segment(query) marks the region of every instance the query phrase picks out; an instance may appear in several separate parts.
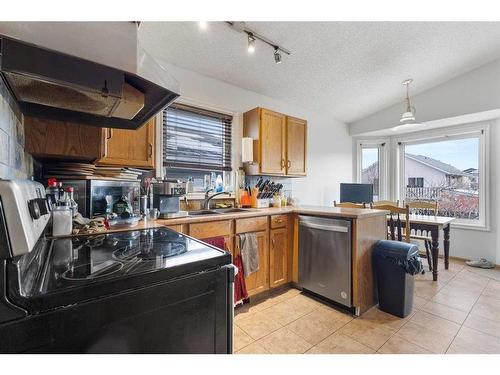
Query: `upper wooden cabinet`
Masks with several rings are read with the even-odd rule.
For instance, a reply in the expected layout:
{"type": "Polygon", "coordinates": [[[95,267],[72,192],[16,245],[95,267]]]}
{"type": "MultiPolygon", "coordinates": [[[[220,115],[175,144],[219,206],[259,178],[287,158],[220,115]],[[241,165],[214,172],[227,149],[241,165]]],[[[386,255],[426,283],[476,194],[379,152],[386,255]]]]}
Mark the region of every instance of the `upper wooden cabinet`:
{"type": "Polygon", "coordinates": [[[252,138],[254,141],[254,163],[245,163],[245,171],[247,175],[306,176],[306,154],[307,132],[307,121],[287,116],[283,114],[262,108],[256,108],[252,110],[244,113],[243,136],[252,138]]]}
{"type": "Polygon", "coordinates": [[[97,165],[123,165],[150,168],[154,168],[155,142],[155,117],[140,128],[136,130],[114,129],[107,129],[104,139],[104,156],[97,161],[97,165]]]}
{"type": "Polygon", "coordinates": [[[307,135],[307,122],[304,120],[292,117],[287,117],[286,122],[286,141],[287,147],[286,151],[287,167],[287,175],[306,176],[307,135]]]}
{"type": "Polygon", "coordinates": [[[46,159],[67,159],[86,161],[102,165],[108,165],[138,167],[147,169],[155,167],[155,118],[151,119],[147,124],[136,130],[109,129],[74,123],[30,117],[25,116],[25,122],[26,151],[36,157],[46,159]]]}

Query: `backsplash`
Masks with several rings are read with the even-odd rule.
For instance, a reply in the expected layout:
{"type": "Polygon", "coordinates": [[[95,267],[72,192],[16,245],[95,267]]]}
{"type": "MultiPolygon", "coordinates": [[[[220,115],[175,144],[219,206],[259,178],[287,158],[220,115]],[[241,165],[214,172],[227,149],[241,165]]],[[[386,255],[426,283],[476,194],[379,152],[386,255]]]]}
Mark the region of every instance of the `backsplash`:
{"type": "Polygon", "coordinates": [[[16,178],[25,179],[31,177],[33,173],[33,158],[24,150],[25,138],[23,120],[23,116],[20,111],[4,83],[0,78],[0,179],[12,179],[16,178]]]}

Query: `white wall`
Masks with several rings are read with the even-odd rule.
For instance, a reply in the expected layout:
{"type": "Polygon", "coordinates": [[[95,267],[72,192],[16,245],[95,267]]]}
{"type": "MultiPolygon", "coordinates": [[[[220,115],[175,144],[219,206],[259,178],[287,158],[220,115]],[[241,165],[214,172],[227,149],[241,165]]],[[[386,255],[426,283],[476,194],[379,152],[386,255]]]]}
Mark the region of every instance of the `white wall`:
{"type": "MultiPolygon", "coordinates": [[[[415,96],[411,96],[412,104],[417,110],[417,118],[419,122],[425,122],[470,114],[500,109],[500,60],[496,60],[426,91],[415,96]]],[[[351,136],[389,128],[398,125],[399,119],[404,108],[403,101],[397,104],[349,124],[351,136]]]]}
{"type": "MultiPolygon", "coordinates": [[[[348,132],[347,125],[322,115],[316,112],[309,111],[263,95],[243,89],[209,77],[160,61],[181,85],[181,98],[196,104],[203,105],[216,109],[232,112],[236,115],[234,123],[235,128],[233,132],[234,144],[233,156],[236,160],[241,161],[242,113],[259,106],[267,108],[308,120],[308,175],[304,178],[292,178],[292,185],[293,196],[298,199],[300,204],[325,205],[332,205],[332,201],[339,198],[339,182],[352,182],[352,142],[348,132]]],[[[148,51],[154,55],[155,51],[148,51]]]]}

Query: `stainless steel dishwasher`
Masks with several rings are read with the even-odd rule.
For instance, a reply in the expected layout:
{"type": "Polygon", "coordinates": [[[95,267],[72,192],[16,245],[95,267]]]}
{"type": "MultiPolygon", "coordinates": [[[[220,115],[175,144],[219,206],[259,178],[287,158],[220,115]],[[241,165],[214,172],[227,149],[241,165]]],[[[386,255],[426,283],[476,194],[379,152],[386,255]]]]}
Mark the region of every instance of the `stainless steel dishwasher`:
{"type": "Polygon", "coordinates": [[[348,307],[352,307],[351,266],[351,220],[336,219],[299,215],[299,285],[304,289],[348,307]]]}

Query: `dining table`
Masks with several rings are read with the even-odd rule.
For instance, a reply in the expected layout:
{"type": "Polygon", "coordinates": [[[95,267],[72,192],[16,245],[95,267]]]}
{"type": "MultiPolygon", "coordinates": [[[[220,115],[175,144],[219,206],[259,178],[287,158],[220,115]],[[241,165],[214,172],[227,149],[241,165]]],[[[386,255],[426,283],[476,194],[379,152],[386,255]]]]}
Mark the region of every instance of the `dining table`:
{"type": "MultiPolygon", "coordinates": [[[[450,234],[450,225],[454,218],[450,217],[429,215],[411,214],[409,216],[410,232],[414,234],[431,237],[431,247],[432,267],[433,281],[438,281],[438,267],[439,247],[440,231],[443,235],[444,264],[446,271],[449,267],[450,234]]],[[[400,219],[404,227],[406,219],[405,215],[401,215],[400,219]]]]}

